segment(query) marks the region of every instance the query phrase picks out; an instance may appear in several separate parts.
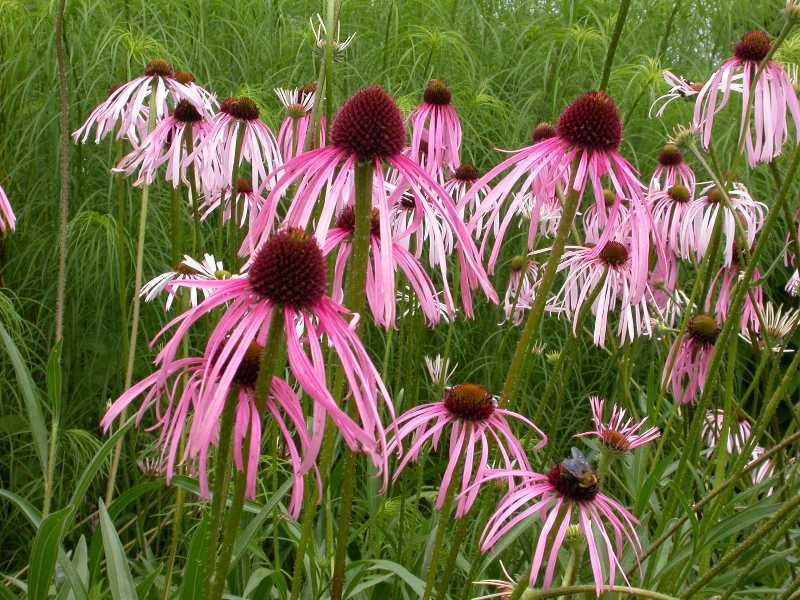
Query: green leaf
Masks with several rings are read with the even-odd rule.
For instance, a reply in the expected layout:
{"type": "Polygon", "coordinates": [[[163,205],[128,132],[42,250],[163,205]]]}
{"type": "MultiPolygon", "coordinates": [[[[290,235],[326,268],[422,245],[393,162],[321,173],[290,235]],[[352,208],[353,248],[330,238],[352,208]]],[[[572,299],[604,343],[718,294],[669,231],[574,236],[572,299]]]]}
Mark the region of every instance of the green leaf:
{"type": "Polygon", "coordinates": [[[34,384],[29,371],[16,345],[5,327],[0,321],[0,337],[14,369],[25,406],[36,451],[40,461],[43,476],[46,476],[47,468],[47,459],[48,433],[40,403],[40,394],[34,384]]]}
{"type": "Polygon", "coordinates": [[[192,537],[187,555],[180,595],[181,600],[191,600],[202,597],[206,578],[203,571],[206,554],[207,545],[208,529],[209,525],[207,516],[205,516],[197,527],[192,537]]]}
{"type": "Polygon", "coordinates": [[[28,597],[32,600],[45,600],[48,596],[51,582],[53,578],[57,559],[59,554],[60,544],[66,522],[72,511],[72,507],[67,507],[47,516],[42,522],[34,539],[30,562],[30,573],[27,580],[28,588],[28,597]]]}
{"type": "Polygon", "coordinates": [[[73,551],[71,561],[67,560],[65,555],[62,557],[66,560],[60,560],[62,568],[66,566],[65,562],[69,562],[69,567],[64,569],[65,574],[70,584],[70,590],[66,600],[84,600],[88,598],[88,594],[87,590],[89,583],[88,556],[87,543],[85,537],[81,536],[78,543],[73,551]],[[71,569],[72,573],[68,570],[71,569]]]}
{"type": "Polygon", "coordinates": [[[62,381],[61,360],[63,339],[58,341],[53,347],[48,358],[47,369],[47,386],[49,403],[53,413],[56,417],[61,416],[62,381]]]}
{"type": "Polygon", "coordinates": [[[104,503],[101,498],[99,505],[100,524],[106,561],[106,569],[112,596],[115,600],[137,600],[137,593],[120,538],[109,516],[104,503]]]}
{"type": "Polygon", "coordinates": [[[425,584],[423,580],[409,572],[406,568],[399,564],[388,560],[372,560],[366,562],[374,565],[370,567],[374,570],[382,570],[390,572],[397,576],[409,586],[417,595],[422,596],[424,592],[425,584]]]}
{"type": "Polygon", "coordinates": [[[27,500],[16,494],[8,490],[0,489],[0,497],[4,497],[8,499],[18,507],[32,523],[38,530],[42,520],[41,512],[36,508],[27,500]]]}
{"type": "Polygon", "coordinates": [[[245,550],[259,530],[261,532],[263,524],[272,513],[279,502],[292,484],[292,480],[290,478],[277,490],[263,506],[255,517],[249,522],[244,530],[235,540],[233,553],[230,567],[233,568],[242,556],[245,550]]]}

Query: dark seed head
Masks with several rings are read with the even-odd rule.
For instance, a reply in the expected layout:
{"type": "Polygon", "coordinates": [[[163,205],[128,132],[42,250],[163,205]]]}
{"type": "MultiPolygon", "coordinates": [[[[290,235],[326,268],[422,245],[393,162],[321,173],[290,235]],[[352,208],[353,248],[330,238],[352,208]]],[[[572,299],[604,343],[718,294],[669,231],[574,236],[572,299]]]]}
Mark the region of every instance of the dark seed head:
{"type": "MultiPolygon", "coordinates": [[[[353,206],[346,206],[338,215],[336,223],[336,227],[350,231],[351,233],[355,231],[355,211],[353,206]]],[[[380,220],[378,208],[373,208],[371,216],[371,235],[376,236],[380,235],[380,220]]]]}
{"type": "Polygon", "coordinates": [[[241,177],[237,179],[236,186],[236,190],[237,194],[249,194],[253,192],[252,180],[241,177]]]}
{"type": "Polygon", "coordinates": [[[186,123],[191,123],[202,120],[202,117],[193,104],[186,100],[182,100],[176,104],[173,115],[179,121],[186,123]]]}
{"type": "Polygon", "coordinates": [[[723,201],[724,196],[722,192],[718,187],[713,187],[707,194],[706,198],[708,203],[719,203],[723,201]]]}
{"type": "Polygon", "coordinates": [[[470,182],[474,182],[480,178],[480,174],[476,166],[472,163],[463,163],[455,170],[454,177],[457,181],[470,182]]]}
{"type": "Polygon", "coordinates": [[[599,480],[597,475],[587,463],[573,459],[568,459],[553,467],[547,474],[549,483],[563,496],[571,500],[580,502],[593,500],[599,491],[599,480]]]}
{"type": "Polygon", "coordinates": [[[606,207],[613,207],[617,200],[617,195],[615,191],[610,189],[604,189],[603,192],[604,203],[606,207]]]}
{"type": "Polygon", "coordinates": [[[696,314],[688,321],[688,331],[691,338],[696,341],[704,345],[713,345],[715,342],[720,332],[719,328],[714,317],[708,314],[696,314]]]}
{"type": "Polygon", "coordinates": [[[677,184],[670,187],[667,191],[667,193],[671,200],[677,203],[687,203],[690,199],[690,194],[688,189],[684,186],[680,184],[677,184]]]}
{"type": "Polygon", "coordinates": [[[300,91],[301,97],[309,96],[315,93],[317,88],[317,84],[314,80],[301,86],[300,91]]]}
{"type": "Polygon", "coordinates": [[[607,430],[603,432],[601,437],[603,444],[617,451],[623,452],[629,450],[630,445],[625,435],[624,435],[618,431],[612,430],[607,430]]]}
{"type": "Polygon", "coordinates": [[[331,128],[331,138],[334,145],[363,159],[383,158],[393,156],[401,152],[405,143],[405,127],[401,113],[394,101],[383,89],[377,86],[370,86],[355,93],[340,109],[331,128]]]}
{"type": "Polygon", "coordinates": [[[675,166],[680,165],[683,161],[683,157],[678,147],[675,144],[669,143],[663,146],[659,153],[658,160],[660,165],[665,166],[675,166]]]}
{"type": "Polygon", "coordinates": [[[558,134],[556,130],[549,122],[541,122],[536,125],[532,131],[531,137],[534,144],[546,139],[554,137],[558,134]]]}
{"type": "Polygon", "coordinates": [[[259,374],[261,357],[264,347],[256,343],[252,342],[248,347],[242,360],[234,376],[233,381],[241,387],[251,387],[255,386],[259,374]]]}
{"type": "Polygon", "coordinates": [[[423,94],[423,98],[425,103],[436,105],[445,105],[450,104],[452,97],[451,91],[442,80],[432,79],[429,82],[423,94]]]}
{"type": "Polygon", "coordinates": [[[237,103],[238,99],[235,97],[229,97],[224,100],[221,104],[219,111],[228,114],[232,114],[233,107],[237,103]]]}
{"type": "Polygon", "coordinates": [[[511,263],[511,269],[516,272],[521,272],[527,267],[528,263],[528,258],[523,255],[517,255],[512,258],[511,263]]]}
{"type": "Polygon", "coordinates": [[[771,44],[769,37],[764,32],[758,31],[754,31],[744,34],[735,47],[734,52],[736,57],[742,60],[760,62],[766,57],[770,50],[771,44]]]}
{"type": "Polygon", "coordinates": [[[175,80],[182,84],[186,85],[190,83],[195,83],[196,79],[192,73],[187,71],[180,71],[175,71],[174,76],[175,80]]]}
{"type": "Polygon", "coordinates": [[[620,145],[622,134],[622,124],[616,107],[610,97],[603,92],[590,92],[581,96],[565,109],[560,116],[557,128],[558,135],[573,144],[586,149],[595,150],[614,150],[620,145]]]}
{"type": "Polygon", "coordinates": [[[153,59],[145,66],[145,75],[150,76],[173,77],[173,70],[171,65],[167,61],[160,59],[153,59]]]}
{"type": "Polygon", "coordinates": [[[495,409],[495,402],[491,394],[482,386],[474,384],[462,384],[449,388],[445,393],[444,404],[448,411],[458,418],[470,420],[483,420],[489,418],[495,409]]]}
{"type": "Polygon", "coordinates": [[[245,97],[237,97],[229,106],[227,112],[235,118],[249,121],[258,119],[259,115],[259,110],[255,102],[251,98],[245,97]]]}
{"type": "Polygon", "coordinates": [[[615,241],[608,241],[600,252],[600,259],[607,265],[611,267],[618,267],[624,265],[628,258],[628,252],[626,248],[622,243],[615,241]]]}
{"type": "Polygon", "coordinates": [[[310,308],[324,296],[326,285],[326,264],[317,242],[303,230],[290,228],[273,235],[258,252],[251,265],[248,277],[251,289],[267,300],[277,305],[284,305],[297,310],[310,308]]]}

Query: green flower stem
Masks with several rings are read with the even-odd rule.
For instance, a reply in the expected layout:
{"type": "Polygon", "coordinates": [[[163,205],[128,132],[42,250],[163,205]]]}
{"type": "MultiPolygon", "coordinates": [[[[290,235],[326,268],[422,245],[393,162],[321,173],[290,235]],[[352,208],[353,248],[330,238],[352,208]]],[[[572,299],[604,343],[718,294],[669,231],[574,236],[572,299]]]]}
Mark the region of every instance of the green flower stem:
{"type": "MultiPolygon", "coordinates": [[[[529,587],[530,574],[530,570],[528,569],[523,577],[521,577],[512,591],[509,600],[519,600],[528,589],[529,587]]],[[[530,595],[531,594],[526,594],[526,600],[530,595]]]]}
{"type": "MultiPolygon", "coordinates": [[[[116,190],[116,220],[115,227],[118,267],[118,304],[119,302],[121,341],[120,346],[121,370],[127,365],[127,352],[129,343],[128,302],[127,296],[128,284],[128,268],[129,254],[126,239],[126,224],[127,220],[126,189],[124,174],[118,174],[114,179],[116,190]]],[[[116,142],[116,165],[122,159],[124,151],[122,140],[116,142]]]]}
{"type": "MultiPolygon", "coordinates": [[[[427,600],[430,598],[436,578],[441,550],[443,545],[445,533],[449,525],[454,498],[457,487],[455,474],[451,479],[446,492],[442,509],[439,512],[439,516],[426,579],[424,592],[422,596],[422,600],[427,600]]],[[[459,459],[459,467],[461,462],[459,459]]]]}
{"type": "Polygon", "coordinates": [[[171,188],[171,194],[170,211],[171,219],[172,265],[174,269],[180,262],[183,250],[183,229],[181,221],[181,202],[178,190],[177,188],[171,188]]]}
{"type": "Polygon", "coordinates": [[[566,195],[562,209],[562,215],[554,242],[532,307],[529,313],[510,365],[503,388],[500,400],[500,406],[505,407],[513,401],[517,383],[534,334],[538,329],[542,319],[547,299],[555,281],[558,264],[564,251],[565,244],[580,201],[580,197],[577,191],[573,189],[577,168],[573,163],[568,186],[569,191],[566,195]]]}
{"type": "Polygon", "coordinates": [[[457,558],[466,535],[469,528],[470,520],[466,515],[458,519],[458,523],[452,538],[448,555],[445,563],[441,581],[439,582],[437,600],[445,600],[451,579],[455,571],[457,558]]]}
{"type": "Polygon", "coordinates": [[[599,91],[606,91],[614,58],[622,31],[625,23],[630,5],[630,0],[621,0],[616,19],[615,26],[605,59],[603,70],[599,87],[599,91]]]}
{"type": "MultiPolygon", "coordinates": [[[[571,596],[584,593],[592,594],[594,598],[595,590],[595,585],[573,585],[542,591],[532,591],[525,596],[525,600],[541,600],[549,598],[555,598],[559,596],[571,596]]],[[[609,592],[620,593],[633,598],[644,598],[654,600],[677,600],[675,597],[645,589],[628,586],[616,585],[613,586],[607,585],[603,587],[603,592],[609,592]]],[[[511,600],[516,600],[513,595],[511,600]]]]}
{"type": "MultiPolygon", "coordinates": [[[[193,228],[192,231],[192,255],[196,257],[200,238],[199,228],[200,216],[198,202],[198,197],[195,178],[196,178],[194,163],[192,161],[188,166],[187,173],[187,177],[189,181],[189,191],[191,199],[193,228]]],[[[187,122],[185,127],[183,140],[186,150],[186,156],[191,155],[194,150],[193,141],[193,126],[191,122],[187,122]]]]}
{"type": "MultiPolygon", "coordinates": [[[[139,325],[141,300],[140,295],[142,280],[144,246],[147,224],[147,214],[149,198],[149,186],[146,182],[142,185],[139,226],[136,255],[134,287],[130,326],[130,333],[124,384],[124,389],[127,390],[132,384],[139,325]]],[[[113,498],[116,478],[124,442],[124,437],[119,439],[114,449],[108,476],[105,497],[105,504],[110,505],[113,498]]],[[[151,94],[147,127],[148,133],[152,131],[155,125],[155,94],[151,94]]],[[[125,422],[127,415],[127,409],[120,415],[120,422],[125,422]]]]}
{"type": "MultiPolygon", "coordinates": [[[[231,207],[228,225],[228,237],[227,241],[229,254],[229,269],[232,273],[238,270],[236,266],[240,241],[239,238],[239,212],[240,208],[239,203],[239,196],[237,192],[237,185],[241,156],[243,140],[245,131],[245,126],[244,122],[240,122],[238,128],[231,175],[230,190],[231,195],[230,200],[231,207]]],[[[220,223],[223,223],[224,205],[221,203],[219,208],[221,217],[220,223]]]]}
{"type": "Polygon", "coordinates": [[[790,500],[784,503],[783,507],[758,529],[742,542],[738,544],[721,558],[705,575],[700,578],[679,597],[683,600],[691,598],[716,576],[723,572],[738,561],[754,544],[774,531],[780,531],[780,527],[786,521],[793,522],[789,517],[800,504],[800,496],[796,496],[790,500]]]}
{"type": "MultiPolygon", "coordinates": [[[[573,585],[576,581],[585,547],[582,540],[580,540],[573,543],[570,550],[570,554],[562,582],[562,588],[567,588],[573,585]]],[[[569,597],[565,595],[564,598],[569,597]]]]}
{"type": "MultiPolygon", "coordinates": [[[[225,524],[220,554],[213,571],[213,576],[208,587],[207,600],[220,600],[223,594],[226,576],[230,565],[235,539],[239,529],[245,497],[246,488],[247,468],[249,457],[252,429],[249,429],[245,437],[242,468],[237,474],[231,507],[225,524]]],[[[267,343],[261,355],[258,376],[255,386],[255,400],[257,415],[266,415],[266,404],[274,375],[282,356],[285,335],[283,325],[283,307],[273,307],[268,333],[267,343]]],[[[238,403],[229,402],[233,407],[238,403]]],[[[229,445],[231,436],[229,432],[229,445]]]]}
{"type": "MultiPolygon", "coordinates": [[[[345,306],[354,313],[361,315],[359,325],[363,324],[366,305],[366,280],[371,232],[372,204],[372,186],[374,170],[374,163],[370,161],[359,161],[356,167],[355,180],[355,225],[352,244],[352,253],[345,294],[345,306]]],[[[331,600],[341,600],[343,591],[347,549],[352,517],[352,508],[356,471],[356,455],[352,452],[346,452],[343,476],[334,565],[334,571],[331,586],[331,600]]],[[[344,370],[340,367],[337,372],[337,398],[342,398],[344,390],[344,370]]],[[[352,413],[354,403],[351,402],[350,412],[352,413]]]]}

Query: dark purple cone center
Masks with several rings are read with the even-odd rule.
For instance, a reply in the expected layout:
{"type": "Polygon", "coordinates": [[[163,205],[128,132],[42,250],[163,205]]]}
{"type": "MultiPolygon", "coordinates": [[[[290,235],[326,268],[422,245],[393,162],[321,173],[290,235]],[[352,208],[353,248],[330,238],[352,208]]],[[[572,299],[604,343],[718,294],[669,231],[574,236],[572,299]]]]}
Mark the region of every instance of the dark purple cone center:
{"type": "Polygon", "coordinates": [[[429,82],[423,94],[423,99],[425,103],[436,105],[446,105],[450,104],[452,97],[451,91],[443,81],[436,79],[429,80],[429,82]]]}
{"type": "Polygon", "coordinates": [[[595,472],[591,470],[588,466],[578,475],[572,473],[562,464],[557,464],[547,473],[547,477],[550,484],[563,496],[574,501],[590,501],[594,499],[599,490],[599,481],[595,472]]]}
{"type": "Polygon", "coordinates": [[[754,31],[744,34],[735,47],[734,52],[736,57],[742,60],[760,62],[766,57],[770,50],[771,44],[769,37],[764,32],[758,31],[754,31]]]}
{"type": "Polygon", "coordinates": [[[581,96],[564,110],[559,119],[557,129],[558,135],[572,144],[585,149],[606,151],[617,149],[621,141],[622,133],[622,124],[616,106],[609,96],[603,92],[590,92],[581,96]]]}
{"type": "Polygon", "coordinates": [[[243,358],[234,376],[233,381],[241,387],[254,387],[257,380],[260,367],[261,356],[263,351],[263,346],[256,343],[252,342],[247,349],[243,358]]]}
{"type": "Polygon", "coordinates": [[[334,145],[361,159],[387,158],[399,154],[405,145],[405,125],[400,111],[392,98],[379,86],[371,86],[356,92],[340,109],[331,128],[331,140],[334,145]]]}
{"type": "Polygon", "coordinates": [[[482,386],[475,384],[461,384],[449,388],[445,393],[444,404],[448,411],[458,418],[470,420],[485,420],[493,413],[496,407],[492,395],[482,386]]]}
{"type": "Polygon", "coordinates": [[[603,262],[609,266],[614,267],[622,266],[628,260],[628,252],[626,248],[622,243],[615,241],[608,241],[600,252],[600,257],[603,262]]]}
{"type": "Polygon", "coordinates": [[[558,134],[556,130],[549,122],[541,122],[534,127],[531,136],[534,144],[546,139],[554,137],[558,134]]]}
{"type": "Polygon", "coordinates": [[[680,165],[683,161],[683,157],[678,147],[674,144],[669,143],[663,146],[659,153],[658,160],[660,165],[665,166],[675,166],[680,165]]]}
{"type": "Polygon", "coordinates": [[[176,106],[174,110],[174,116],[178,121],[186,123],[193,123],[202,120],[202,117],[193,104],[186,100],[181,100],[176,106]]]}
{"type": "Polygon", "coordinates": [[[173,69],[169,62],[161,59],[154,59],[147,64],[144,71],[147,76],[173,77],[173,69]]]}
{"type": "Polygon", "coordinates": [[[696,341],[704,345],[713,345],[718,337],[720,330],[713,316],[706,314],[699,314],[692,317],[688,323],[688,331],[691,338],[696,341]]]}

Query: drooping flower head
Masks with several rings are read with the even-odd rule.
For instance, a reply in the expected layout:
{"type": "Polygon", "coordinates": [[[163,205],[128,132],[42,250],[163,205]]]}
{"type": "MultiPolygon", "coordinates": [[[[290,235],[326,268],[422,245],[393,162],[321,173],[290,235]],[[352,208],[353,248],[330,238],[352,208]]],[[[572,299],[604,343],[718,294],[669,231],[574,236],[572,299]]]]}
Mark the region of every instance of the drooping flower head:
{"type": "Polygon", "coordinates": [[[16,218],[6,194],[2,187],[0,187],[0,234],[5,235],[7,232],[15,230],[16,218]]]}
{"type": "MultiPolygon", "coordinates": [[[[279,88],[274,90],[285,110],[285,116],[281,123],[277,138],[277,142],[281,152],[283,163],[287,162],[304,151],[310,125],[313,126],[312,111],[316,95],[316,83],[312,82],[301,87],[290,90],[279,88]]],[[[325,146],[326,117],[322,114],[317,142],[318,147],[325,146]]]]}
{"type": "Polygon", "coordinates": [[[506,320],[511,320],[514,325],[520,325],[525,311],[531,307],[540,281],[540,268],[537,262],[530,256],[517,255],[511,259],[511,270],[508,283],[503,301],[503,307],[506,320]]]}
{"type": "Polygon", "coordinates": [[[482,532],[480,550],[485,553],[522,523],[543,523],[534,548],[530,573],[530,584],[535,587],[543,570],[542,589],[550,589],[559,562],[558,557],[575,515],[578,533],[585,538],[597,595],[601,595],[604,585],[614,585],[618,571],[625,578],[621,562],[625,541],[629,544],[635,556],[639,555],[642,549],[635,527],[637,520],[620,503],[600,492],[600,479],[579,450],[573,447],[571,457],[557,464],[545,475],[525,470],[501,471],[492,474],[490,478],[514,476],[522,481],[503,498],[482,532]]]}
{"type": "Polygon", "coordinates": [[[650,209],[655,228],[666,248],[673,256],[681,256],[681,231],[686,220],[686,215],[692,202],[692,194],[686,186],[679,182],[662,190],[651,191],[648,197],[650,204],[650,209]]]}
{"type": "MultiPolygon", "coordinates": [[[[220,281],[175,281],[173,286],[215,289],[214,294],[167,325],[161,333],[177,326],[175,332],[159,354],[157,361],[164,369],[173,362],[181,342],[194,323],[217,308],[225,305],[225,310],[208,339],[204,354],[215,359],[203,382],[217,382],[217,390],[225,390],[236,377],[238,366],[253,342],[265,347],[270,335],[279,334],[270,330],[274,313],[278,310],[275,324],[285,337],[289,371],[313,401],[313,425],[315,450],[319,447],[327,413],[350,449],[369,454],[381,474],[386,477],[386,442],[378,407],[383,403],[390,418],[394,418],[392,405],[384,385],[358,337],[343,317],[349,313],[325,295],[327,272],[325,260],[316,241],[303,230],[287,229],[272,235],[253,257],[246,275],[220,281]],[[342,365],[358,424],[341,409],[327,387],[323,347],[326,341],[342,365]]],[[[217,391],[209,401],[207,417],[202,425],[204,435],[209,435],[221,416],[225,401],[224,391],[217,391]]]]}
{"type": "Polygon", "coordinates": [[[658,156],[658,166],[653,173],[648,188],[650,193],[661,190],[666,190],[676,185],[680,185],[687,189],[690,196],[694,194],[696,182],[694,171],[684,162],[683,155],[678,147],[673,143],[667,143],[661,149],[658,156]]]}
{"type": "MultiPolygon", "coordinates": [[[[369,254],[366,277],[366,298],[375,323],[387,329],[395,327],[396,311],[396,272],[402,273],[413,292],[428,324],[433,325],[438,323],[441,314],[437,306],[437,294],[434,284],[417,258],[399,243],[392,241],[392,267],[390,277],[386,280],[383,270],[378,262],[380,258],[380,222],[378,208],[372,208],[369,254]]],[[[352,253],[352,241],[355,230],[355,208],[347,205],[339,214],[334,227],[329,230],[323,252],[326,256],[337,249],[332,292],[332,298],[339,303],[344,300],[344,272],[352,253]]],[[[448,305],[447,310],[451,317],[455,307],[448,305]]],[[[449,285],[445,279],[444,286],[449,285]]]]}
{"type": "Polygon", "coordinates": [[[460,164],[460,150],[462,133],[460,121],[456,111],[452,104],[452,92],[442,80],[432,79],[428,84],[423,94],[423,102],[408,116],[412,127],[411,154],[428,173],[434,176],[441,175],[445,167],[455,171],[460,164]],[[425,151],[420,147],[425,143],[425,151]]]}
{"type": "Polygon", "coordinates": [[[700,130],[702,146],[709,147],[715,115],[727,105],[733,91],[742,91],[742,110],[740,124],[739,139],[744,141],[748,162],[752,167],[761,162],[770,162],[779,155],[788,138],[787,113],[791,114],[795,127],[795,138],[800,142],[800,108],[794,87],[788,75],[778,63],[768,59],[755,84],[754,97],[750,100],[750,93],[755,76],[762,63],[770,53],[771,41],[765,33],[760,31],[752,31],[745,34],[735,45],[733,57],[729,59],[711,76],[697,96],[693,120],[694,126],[700,130]],[[737,75],[741,75],[741,90],[736,90],[733,83],[737,75]],[[748,104],[752,106],[748,115],[748,104]]]}
{"type": "MultiPolygon", "coordinates": [[[[795,351],[786,347],[787,342],[800,323],[800,309],[788,309],[784,312],[784,305],[776,307],[771,301],[767,301],[764,306],[763,315],[763,330],[749,330],[745,332],[740,332],[740,337],[749,343],[760,348],[764,348],[775,353],[790,353],[795,351]]],[[[746,295],[745,302],[749,299],[746,295]]]]}
{"type": "MultiPolygon", "coordinates": [[[[728,453],[735,454],[742,452],[751,435],[751,425],[743,415],[735,415],[730,418],[729,428],[727,433],[726,446],[728,453]]],[[[718,444],[721,438],[724,426],[725,416],[725,412],[720,409],[712,409],[707,411],[701,434],[703,439],[709,450],[713,450],[718,444]]]]}
{"type": "Polygon", "coordinates": [[[681,404],[693,404],[705,385],[713,349],[720,332],[719,326],[713,316],[701,313],[695,315],[689,319],[686,335],[674,342],[667,357],[662,378],[662,385],[668,385],[675,400],[681,404]],[[672,371],[668,371],[672,364],[672,371]]]}
{"type": "MultiPolygon", "coordinates": [[[[735,289],[744,273],[738,256],[740,252],[734,247],[734,259],[730,266],[723,266],[717,273],[712,281],[705,306],[705,311],[711,311],[713,301],[713,310],[719,322],[724,322],[728,317],[735,289]]],[[[761,329],[761,320],[760,316],[764,310],[764,292],[761,282],[761,271],[755,268],[751,277],[751,284],[744,298],[739,319],[740,323],[740,333],[758,333],[761,329]]]]}
{"type": "Polygon", "coordinates": [[[205,220],[222,206],[222,221],[227,222],[233,218],[236,225],[243,228],[248,224],[252,225],[263,205],[264,199],[253,187],[250,179],[238,177],[233,192],[229,186],[223,191],[218,192],[208,197],[201,207],[202,211],[201,220],[205,220]]]}
{"type": "MultiPolygon", "coordinates": [[[[294,196],[287,208],[283,223],[291,227],[307,227],[317,206],[319,216],[316,226],[316,238],[324,245],[330,228],[342,210],[353,202],[356,170],[358,162],[368,162],[373,166],[372,203],[378,210],[379,256],[378,265],[386,282],[392,275],[392,243],[401,240],[392,236],[391,209],[400,202],[410,202],[415,216],[401,237],[409,237],[420,231],[425,216],[435,217],[455,238],[454,248],[461,263],[462,298],[467,308],[471,290],[479,286],[492,301],[497,302],[497,296],[488,280],[473,242],[452,200],[436,181],[418,165],[402,153],[405,143],[405,127],[399,110],[391,97],[378,86],[361,89],[341,107],[331,128],[330,145],[304,153],[290,161],[277,172],[278,181],[267,197],[265,205],[251,231],[255,248],[268,238],[276,224],[278,208],[290,186],[295,186],[294,196]],[[396,184],[389,190],[383,164],[390,166],[396,174],[396,184]]],[[[447,252],[439,247],[439,265],[445,278],[447,252]]],[[[434,241],[441,245],[441,236],[434,241]]]]}
{"type": "Polygon", "coordinates": [[[203,118],[210,116],[216,101],[213,96],[197,85],[191,87],[182,83],[176,79],[171,65],[163,60],[157,59],[149,62],[145,68],[144,74],[122,85],[113,87],[106,100],[96,107],[82,126],[72,134],[73,141],[82,143],[86,142],[92,129],[95,128],[95,143],[99,143],[105,136],[117,128],[116,139],[128,139],[134,146],[138,145],[139,137],[146,133],[150,96],[154,95],[155,122],[161,121],[169,112],[170,108],[182,100],[188,101],[203,118]]]}
{"type": "Polygon", "coordinates": [[[669,89],[667,93],[657,98],[650,107],[649,114],[649,118],[662,117],[668,105],[674,101],[680,99],[691,99],[695,97],[703,87],[702,84],[693,83],[681,77],[677,76],[668,70],[663,70],[662,77],[669,87],[669,89]]]}
{"type": "MultiPolygon", "coordinates": [[[[206,253],[201,262],[185,254],[183,259],[173,270],[160,274],[142,286],[140,294],[147,302],[151,302],[162,293],[166,293],[167,297],[165,307],[166,312],[170,310],[175,299],[175,290],[169,288],[174,281],[191,280],[213,280],[229,278],[231,274],[225,270],[221,261],[217,261],[213,255],[206,253]]],[[[198,288],[189,288],[189,297],[191,306],[198,306],[198,288]]],[[[205,299],[214,293],[214,289],[200,289],[205,299]]]]}
{"type": "MultiPolygon", "coordinates": [[[[404,439],[409,438],[411,444],[395,471],[394,479],[398,478],[409,462],[417,461],[424,446],[429,442],[435,452],[442,436],[449,434],[448,460],[434,507],[437,511],[442,509],[449,485],[457,485],[454,477],[460,478],[460,493],[456,505],[456,517],[461,518],[469,511],[477,498],[481,485],[491,470],[489,465],[490,449],[495,446],[506,469],[530,469],[527,458],[521,443],[514,435],[510,427],[510,419],[514,419],[533,429],[540,438],[537,450],[547,444],[547,437],[534,423],[521,415],[498,407],[495,398],[482,386],[474,384],[462,384],[448,388],[442,401],[418,406],[401,415],[396,422],[397,434],[390,442],[389,450],[400,449],[404,439]],[[461,473],[454,473],[461,463],[461,473]]],[[[509,485],[513,485],[513,478],[509,478],[509,485]]]]}
{"type": "Polygon", "coordinates": [[[658,428],[653,427],[643,430],[647,421],[647,416],[638,422],[634,422],[627,414],[625,410],[614,404],[608,421],[604,423],[604,409],[605,401],[597,396],[591,396],[590,402],[595,429],[590,431],[578,434],[574,437],[596,436],[604,446],[618,452],[628,452],[648,444],[657,439],[660,435],[658,428]]]}

